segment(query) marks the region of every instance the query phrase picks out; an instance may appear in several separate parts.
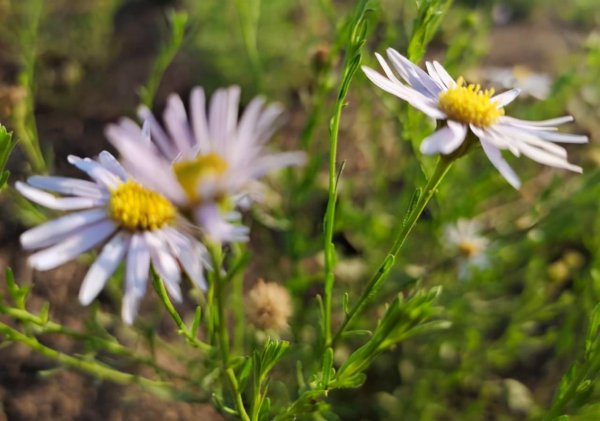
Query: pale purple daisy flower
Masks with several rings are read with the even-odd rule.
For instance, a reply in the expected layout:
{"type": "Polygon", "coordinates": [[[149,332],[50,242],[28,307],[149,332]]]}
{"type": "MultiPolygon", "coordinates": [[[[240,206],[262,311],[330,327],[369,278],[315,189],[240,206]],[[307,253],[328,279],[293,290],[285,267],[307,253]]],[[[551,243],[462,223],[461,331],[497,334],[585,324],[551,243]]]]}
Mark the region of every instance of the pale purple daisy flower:
{"type": "Polygon", "coordinates": [[[438,61],[426,62],[427,73],[392,48],[388,48],[387,54],[393,70],[381,55],[375,54],[386,76],[364,66],[363,70],[369,79],[380,88],[404,100],[430,117],[439,120],[446,120],[446,124],[424,140],[421,145],[421,152],[425,154],[453,154],[463,143],[469,130],[478,138],[484,151],[491,162],[514,188],[520,188],[519,178],[502,156],[501,150],[508,150],[518,157],[522,154],[539,163],[580,173],[583,169],[568,162],[566,149],[554,143],[587,143],[588,137],[581,135],[558,133],[556,126],[573,121],[572,116],[565,116],[542,121],[526,121],[504,115],[504,107],[513,101],[520,93],[520,89],[512,89],[495,96],[493,90],[482,91],[479,85],[466,85],[462,77],[455,81],[438,61]]]}
{"type": "Polygon", "coordinates": [[[469,267],[475,267],[484,268],[488,263],[488,258],[486,251],[490,243],[489,239],[481,234],[482,226],[475,220],[460,219],[454,224],[446,225],[444,232],[444,243],[450,251],[458,253],[459,261],[459,278],[467,278],[469,267]]]}
{"type": "Polygon", "coordinates": [[[109,152],[102,151],[97,160],[72,156],[67,157],[70,163],[88,175],[93,181],[62,177],[34,176],[28,178],[27,183],[17,182],[16,189],[29,200],[51,209],[62,211],[75,211],[28,230],[19,237],[25,250],[38,250],[28,258],[29,265],[38,270],[51,270],[101,244],[106,242],[97,258],[88,271],[80,289],[79,300],[85,306],[94,300],[121,262],[125,260],[125,290],[122,309],[122,317],[127,324],[133,323],[141,299],[145,293],[151,264],[163,280],[168,293],[177,301],[181,301],[180,283],[183,270],[199,288],[206,289],[203,269],[207,263],[207,251],[202,244],[179,228],[181,221],[174,206],[168,199],[136,182],[109,152]]]}
{"type": "Polygon", "coordinates": [[[124,165],[140,180],[168,197],[179,206],[190,210],[195,220],[208,236],[220,242],[247,241],[248,229],[239,223],[240,215],[235,209],[251,203],[260,191],[259,179],[270,171],[304,163],[306,154],[299,152],[269,153],[264,146],[277,128],[282,112],[279,105],[266,105],[264,99],[259,97],[252,100],[238,119],[240,88],[234,86],[215,91],[208,107],[203,89],[199,87],[193,89],[190,96],[189,119],[183,102],[179,96],[174,94],[169,96],[163,117],[164,129],[147,107],[140,107],[138,115],[144,123],[143,128],[130,119],[125,118],[107,128],[106,135],[121,154],[124,165]]]}

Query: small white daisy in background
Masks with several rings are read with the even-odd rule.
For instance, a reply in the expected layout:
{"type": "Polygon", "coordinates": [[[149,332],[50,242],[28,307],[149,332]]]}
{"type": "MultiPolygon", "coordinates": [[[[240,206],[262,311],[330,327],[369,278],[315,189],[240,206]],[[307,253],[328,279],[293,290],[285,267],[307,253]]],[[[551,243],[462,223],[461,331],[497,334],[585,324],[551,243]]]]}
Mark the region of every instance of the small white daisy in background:
{"type": "Polygon", "coordinates": [[[84,278],[79,295],[80,302],[85,306],[94,300],[121,262],[125,260],[125,292],[123,300],[122,317],[126,323],[131,324],[136,316],[139,304],[146,291],[151,264],[162,278],[170,295],[177,301],[181,300],[180,282],[182,269],[199,288],[206,289],[203,270],[206,260],[206,250],[201,243],[178,229],[177,224],[180,220],[175,207],[168,199],[136,182],[109,152],[103,151],[97,160],[72,156],[67,157],[70,163],[88,175],[93,181],[72,178],[45,176],[31,176],[26,183],[16,182],[16,188],[23,196],[36,203],[54,210],[73,212],[31,229],[21,235],[20,239],[24,250],[39,250],[29,257],[28,262],[36,270],[51,270],[101,244],[106,243],[84,278]]]}
{"type": "Polygon", "coordinates": [[[588,137],[581,135],[558,133],[556,126],[574,121],[570,115],[542,121],[528,121],[506,116],[503,108],[514,100],[520,93],[519,89],[513,89],[494,96],[494,90],[481,90],[479,85],[466,84],[461,77],[456,82],[438,62],[426,62],[427,73],[396,51],[389,47],[387,54],[396,74],[381,55],[375,54],[383,69],[385,76],[363,65],[363,70],[369,79],[380,88],[404,100],[430,117],[439,120],[445,120],[446,124],[424,140],[421,145],[421,152],[425,154],[452,154],[462,146],[470,130],[479,140],[485,153],[491,162],[511,185],[518,189],[521,183],[518,177],[503,157],[500,151],[508,150],[518,157],[522,154],[539,163],[580,173],[581,167],[568,163],[566,149],[552,142],[567,143],[587,143],[588,137]]]}
{"type": "Polygon", "coordinates": [[[255,199],[260,191],[258,180],[268,172],[292,165],[299,165],[305,163],[305,154],[301,152],[270,153],[265,150],[265,145],[277,127],[283,109],[277,105],[266,106],[263,98],[255,98],[248,105],[238,120],[240,90],[238,86],[215,91],[208,107],[203,89],[199,87],[192,90],[190,97],[189,119],[182,99],[174,94],[169,97],[163,116],[164,129],[146,106],[139,109],[139,117],[144,123],[144,129],[130,119],[124,118],[117,124],[110,125],[106,132],[108,138],[121,154],[125,166],[142,182],[160,192],[182,207],[190,210],[194,219],[209,237],[220,242],[247,241],[248,229],[239,224],[240,215],[234,209],[247,206],[255,199]]]}
{"type": "Polygon", "coordinates": [[[491,67],[478,70],[473,73],[477,80],[483,80],[493,85],[507,89],[516,88],[520,90],[522,94],[528,95],[536,99],[542,100],[547,99],[551,91],[553,80],[550,75],[536,72],[525,66],[520,65],[512,67],[491,67]]]}
{"type": "Polygon", "coordinates": [[[444,233],[444,242],[450,252],[457,253],[459,260],[459,278],[465,278],[468,274],[469,267],[473,266],[481,268],[486,266],[488,262],[488,258],[486,252],[490,242],[487,238],[481,235],[481,226],[477,221],[473,220],[459,219],[456,223],[446,226],[444,233]]]}

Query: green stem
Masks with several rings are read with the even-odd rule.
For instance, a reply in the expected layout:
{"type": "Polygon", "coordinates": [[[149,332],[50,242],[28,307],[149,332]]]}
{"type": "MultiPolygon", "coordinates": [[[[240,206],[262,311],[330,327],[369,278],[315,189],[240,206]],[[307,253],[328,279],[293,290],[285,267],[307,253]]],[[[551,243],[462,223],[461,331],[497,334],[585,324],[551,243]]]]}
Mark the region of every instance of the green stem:
{"type": "Polygon", "coordinates": [[[162,280],[154,270],[152,270],[152,275],[153,285],[166,310],[174,321],[178,328],[178,333],[186,338],[187,342],[196,348],[200,349],[205,352],[211,351],[211,346],[208,344],[200,340],[192,334],[179,314],[173,305],[169,297],[162,280]]]}
{"type": "Polygon", "coordinates": [[[214,278],[214,292],[218,326],[217,331],[218,341],[223,373],[224,373],[228,381],[235,403],[236,408],[241,419],[245,421],[251,421],[245,408],[237,379],[234,371],[229,365],[230,361],[229,346],[229,337],[227,327],[227,320],[224,308],[224,287],[225,279],[221,273],[223,261],[222,249],[220,245],[213,245],[209,248],[213,262],[214,278]]]}
{"type": "Polygon", "coordinates": [[[330,147],[329,170],[329,179],[328,202],[325,215],[324,256],[324,270],[325,274],[324,289],[324,307],[323,324],[324,342],[327,346],[331,340],[331,322],[332,294],[334,282],[334,269],[335,249],[333,243],[333,234],[335,215],[335,209],[337,201],[337,147],[340,122],[344,101],[343,98],[336,100],[335,111],[331,123],[330,147]]]}
{"type": "Polygon", "coordinates": [[[253,386],[251,410],[251,420],[254,421],[258,420],[260,411],[262,398],[262,394],[260,388],[260,383],[259,379],[258,379],[253,376],[253,386]]]}
{"type": "Polygon", "coordinates": [[[245,421],[251,421],[251,420],[245,408],[238,382],[233,368],[228,367],[225,371],[227,377],[234,397],[235,403],[236,408],[241,419],[245,421]]]}
{"type": "Polygon", "coordinates": [[[260,11],[260,0],[235,0],[235,4],[238,14],[243,41],[250,63],[258,90],[260,90],[261,80],[261,65],[257,45],[257,28],[260,11]]]}
{"type": "Polygon", "coordinates": [[[30,313],[26,310],[10,307],[0,304],[0,313],[5,314],[10,317],[23,323],[30,323],[40,328],[43,333],[54,334],[61,334],[83,342],[88,342],[100,347],[105,351],[117,355],[126,357],[136,362],[150,366],[159,374],[165,374],[173,377],[175,374],[164,368],[157,365],[153,359],[145,356],[139,356],[133,355],[131,351],[116,341],[97,336],[92,336],[88,334],[84,334],[51,321],[45,320],[34,314],[30,313]]]}
{"type": "Polygon", "coordinates": [[[351,19],[349,28],[341,80],[332,118],[330,124],[329,178],[328,199],[324,220],[324,283],[323,306],[323,341],[326,349],[331,343],[331,325],[332,295],[334,283],[335,248],[333,242],[333,235],[339,173],[337,169],[337,148],[342,111],[344,107],[350,84],[359,67],[361,59],[361,48],[365,41],[366,28],[365,15],[367,11],[368,0],[363,0],[357,3],[355,13],[351,19]]]}
{"type": "Polygon", "coordinates": [[[152,65],[151,71],[145,86],[140,88],[140,99],[142,104],[150,108],[152,107],[156,94],[163,76],[167,69],[173,61],[182,46],[185,36],[185,31],[187,27],[188,19],[188,14],[184,12],[170,11],[168,16],[171,31],[170,38],[161,47],[157,56],[152,65]]]}
{"type": "Polygon", "coordinates": [[[244,277],[240,274],[233,276],[232,281],[232,299],[230,300],[233,307],[234,321],[234,341],[233,350],[237,355],[242,354],[244,350],[245,326],[245,311],[243,294],[244,284],[244,277]]]}
{"type": "Polygon", "coordinates": [[[47,167],[40,147],[36,121],[35,118],[35,64],[37,52],[37,43],[39,26],[41,19],[44,3],[42,0],[29,0],[27,3],[28,11],[27,22],[20,31],[19,36],[21,45],[23,68],[19,75],[19,84],[26,90],[27,94],[24,100],[14,108],[13,121],[17,133],[30,163],[35,171],[40,172],[46,172],[47,167]]]}
{"type": "Polygon", "coordinates": [[[159,382],[135,375],[118,371],[102,364],[96,361],[77,358],[48,347],[40,343],[37,338],[28,336],[13,328],[1,322],[0,323],[0,332],[11,340],[19,342],[47,357],[57,361],[67,366],[87,372],[99,378],[111,381],[115,383],[126,385],[131,384],[136,384],[154,393],[164,396],[165,394],[173,398],[177,397],[179,393],[171,389],[168,383],[159,382]]]}
{"type": "Polygon", "coordinates": [[[356,303],[350,311],[335,335],[332,342],[332,346],[339,340],[346,329],[355,318],[364,308],[369,301],[373,298],[390,271],[395,259],[425,208],[435,194],[440,183],[447,173],[451,166],[455,158],[442,155],[438,161],[434,173],[429,179],[422,193],[404,221],[399,233],[394,243],[383,262],[376,273],[372,277],[356,303]]]}
{"type": "Polygon", "coordinates": [[[553,421],[565,413],[565,408],[576,394],[578,389],[583,381],[593,377],[592,373],[598,372],[598,366],[600,361],[597,357],[596,360],[587,360],[585,366],[578,370],[576,378],[571,381],[568,389],[559,399],[555,401],[549,411],[543,419],[545,421],[553,421]]]}
{"type": "Polygon", "coordinates": [[[233,320],[233,337],[231,343],[232,352],[236,355],[242,355],[244,351],[245,327],[244,289],[244,270],[249,260],[249,254],[242,242],[241,244],[231,244],[231,264],[228,268],[227,275],[224,282],[231,284],[230,293],[228,302],[232,312],[233,320]]]}

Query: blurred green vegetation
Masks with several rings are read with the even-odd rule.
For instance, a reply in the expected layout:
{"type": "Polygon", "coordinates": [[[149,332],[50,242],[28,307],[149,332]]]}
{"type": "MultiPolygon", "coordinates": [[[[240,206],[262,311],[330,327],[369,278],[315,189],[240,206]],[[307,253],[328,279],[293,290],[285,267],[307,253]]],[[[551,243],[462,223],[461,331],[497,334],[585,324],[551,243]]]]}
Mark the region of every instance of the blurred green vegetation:
{"type": "MultiPolygon", "coordinates": [[[[599,351],[585,356],[584,346],[597,332],[588,332],[600,294],[600,108],[600,6],[596,0],[424,1],[435,6],[425,24],[415,1],[380,0],[368,18],[368,34],[362,62],[377,68],[374,54],[391,47],[414,56],[439,59],[456,76],[475,70],[485,78],[486,69],[526,64],[531,72],[547,73],[552,81],[549,97],[539,101],[525,95],[506,111],[520,118],[543,119],[572,113],[578,121],[569,129],[591,135],[590,145],[569,149],[570,160],[584,165],[583,176],[544,168],[525,159],[509,159],[525,182],[521,192],[511,189],[477,148],[454,166],[406,244],[378,298],[354,328],[371,330],[399,295],[443,285],[437,304],[443,310],[434,317],[451,322],[451,328],[412,338],[383,352],[373,363],[362,388],[330,393],[328,417],[345,419],[494,420],[541,419],[553,405],[576,421],[600,419],[600,393],[595,386],[594,358],[600,358],[599,351]],[[458,254],[448,249],[443,228],[461,218],[478,219],[490,243],[485,267],[472,267],[460,278],[458,254]],[[588,369],[579,381],[592,380],[588,388],[576,383],[571,401],[561,402],[558,384],[573,364],[588,369]],[[535,37],[540,59],[520,63],[531,51],[500,35],[506,32],[516,34],[512,41],[526,44],[535,37]],[[564,36],[563,46],[543,41],[549,29],[564,36]]],[[[293,294],[296,311],[286,336],[292,345],[274,372],[270,393],[274,409],[296,394],[296,361],[304,361],[299,374],[313,372],[323,359],[314,345],[319,330],[316,295],[322,294],[322,218],[327,201],[328,126],[336,96],[344,50],[340,35],[352,1],[229,1],[215,0],[151,1],[95,0],[76,2],[53,0],[44,2],[36,34],[27,31],[33,0],[0,2],[1,82],[4,87],[26,89],[3,117],[28,155],[31,168],[44,169],[43,155],[52,167],[52,150],[61,148],[61,120],[79,119],[85,127],[101,125],[122,114],[131,114],[142,99],[135,96],[150,77],[153,61],[172,34],[168,17],[173,9],[188,12],[185,36],[163,78],[143,100],[147,103],[157,94],[158,109],[171,89],[186,95],[196,83],[210,90],[238,83],[245,101],[259,93],[286,105],[287,123],[273,141],[277,149],[306,149],[312,160],[302,173],[290,171],[272,179],[266,202],[252,212],[251,268],[246,283],[259,276],[284,283],[293,294]],[[40,150],[35,150],[36,132],[25,129],[34,112],[46,115],[46,129],[59,130],[51,144],[40,131],[40,150]]],[[[345,164],[340,180],[333,238],[337,253],[332,325],[341,324],[344,293],[348,292],[351,305],[387,251],[415,189],[431,171],[433,159],[420,156],[418,143],[433,130],[432,123],[395,98],[373,87],[359,71],[352,83],[341,120],[338,156],[345,164]]],[[[365,341],[359,334],[336,349],[332,363],[337,367],[365,341]]],[[[212,378],[196,365],[192,369],[210,387],[212,378]]],[[[22,159],[7,166],[22,173],[22,159]]],[[[251,331],[246,343],[261,342],[251,331]]],[[[574,381],[572,376],[563,381],[567,389],[574,381]]],[[[15,216],[7,224],[24,219],[15,216]]]]}

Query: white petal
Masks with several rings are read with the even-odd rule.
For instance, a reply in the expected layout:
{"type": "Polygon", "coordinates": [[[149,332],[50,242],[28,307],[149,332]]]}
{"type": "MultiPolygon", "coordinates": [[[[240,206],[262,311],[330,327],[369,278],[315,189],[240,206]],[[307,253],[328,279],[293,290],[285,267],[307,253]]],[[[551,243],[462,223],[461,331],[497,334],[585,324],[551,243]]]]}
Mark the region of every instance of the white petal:
{"type": "Polygon", "coordinates": [[[142,123],[142,139],[146,145],[148,145],[152,144],[152,136],[151,131],[150,124],[147,120],[142,123]]]}
{"type": "Polygon", "coordinates": [[[98,183],[109,189],[113,189],[117,187],[121,184],[121,180],[114,174],[107,170],[97,162],[88,158],[82,158],[72,155],[68,155],[68,162],[88,174],[88,176],[98,183]]]}
{"type": "Polygon", "coordinates": [[[521,184],[518,176],[502,156],[502,155],[499,149],[489,143],[484,139],[480,139],[480,142],[485,153],[490,161],[494,166],[509,183],[512,186],[516,189],[520,188],[521,184]]]}
{"type": "Polygon", "coordinates": [[[566,159],[567,155],[566,149],[561,146],[542,139],[539,135],[538,137],[539,131],[531,132],[521,129],[516,129],[512,127],[504,125],[497,125],[494,127],[494,131],[497,135],[511,140],[515,147],[519,148],[521,151],[521,145],[526,144],[539,148],[559,157],[566,159]]]}
{"type": "Polygon", "coordinates": [[[84,279],[79,292],[79,300],[82,305],[87,305],[93,301],[104,287],[106,283],[124,257],[129,243],[129,236],[123,232],[120,232],[109,241],[103,248],[101,252],[93,264],[88,271],[84,279]]]}
{"type": "Polygon", "coordinates": [[[196,207],[194,211],[195,220],[206,233],[210,237],[215,241],[220,242],[246,242],[249,238],[249,230],[246,226],[235,225],[230,223],[224,219],[216,204],[211,203],[196,207]]]}
{"type": "MultiPolygon", "coordinates": [[[[267,141],[268,137],[262,134],[257,127],[258,122],[263,113],[261,115],[265,101],[262,97],[257,97],[252,100],[245,109],[240,119],[237,130],[237,139],[235,147],[232,151],[232,161],[236,161],[247,154],[247,150],[258,144],[261,144],[263,140],[267,141]]],[[[266,128],[267,133],[273,127],[272,123],[270,128],[266,128]]]]}
{"type": "Polygon", "coordinates": [[[566,161],[566,158],[558,156],[549,152],[532,146],[527,143],[523,143],[519,144],[519,148],[524,155],[535,161],[545,165],[552,166],[558,168],[566,169],[574,172],[581,173],[583,168],[572,164],[566,161]]]}
{"type": "Polygon", "coordinates": [[[433,61],[433,65],[438,75],[442,81],[448,88],[452,88],[457,86],[455,85],[457,85],[455,81],[446,70],[439,62],[435,61],[433,61]]]}
{"type": "Polygon", "coordinates": [[[433,80],[441,89],[445,90],[448,88],[439,76],[438,77],[437,71],[431,62],[427,61],[426,60],[425,65],[428,73],[433,80]]]}
{"type": "Polygon", "coordinates": [[[60,210],[76,210],[85,209],[102,206],[106,204],[106,199],[83,197],[74,197],[60,198],[46,192],[39,190],[21,182],[16,182],[15,187],[23,196],[36,203],[51,209],[60,210]]]}
{"type": "Polygon", "coordinates": [[[555,155],[566,160],[567,156],[567,152],[565,148],[561,146],[544,140],[537,137],[531,137],[524,141],[534,147],[542,149],[546,151],[551,154],[555,155]]]}
{"type": "Polygon", "coordinates": [[[185,193],[177,180],[169,162],[157,154],[156,149],[141,142],[136,142],[128,138],[122,137],[118,142],[114,142],[115,138],[112,135],[111,126],[107,130],[107,136],[120,153],[129,172],[146,187],[155,190],[168,198],[176,204],[182,204],[187,203],[187,197],[185,193]]]}
{"type": "Polygon", "coordinates": [[[45,223],[29,230],[22,234],[20,238],[23,249],[37,249],[50,246],[59,242],[74,231],[78,230],[85,226],[98,222],[99,220],[107,218],[107,214],[105,209],[91,209],[93,210],[83,211],[66,215],[45,223]]]}
{"type": "Polygon", "coordinates": [[[274,103],[266,107],[260,114],[256,126],[255,133],[256,142],[259,144],[264,144],[271,137],[274,132],[280,125],[282,115],[284,111],[281,105],[274,103]]]}
{"type": "Polygon", "coordinates": [[[395,75],[385,60],[379,53],[375,53],[376,58],[384,71],[385,75],[393,82],[395,83],[402,84],[402,83],[395,75]]]}
{"type": "Polygon", "coordinates": [[[536,126],[547,127],[556,126],[568,123],[574,121],[574,118],[571,116],[563,116],[551,119],[538,121],[531,121],[519,119],[513,117],[503,116],[500,120],[506,120],[516,124],[520,124],[528,126],[536,126]]]}
{"type": "Polygon", "coordinates": [[[418,91],[400,84],[396,84],[391,81],[372,69],[362,65],[362,69],[365,74],[375,85],[407,102],[429,116],[436,119],[446,119],[446,114],[437,108],[437,103],[424,96],[418,91]]]}
{"type": "Polygon", "coordinates": [[[438,130],[424,140],[421,144],[420,150],[424,154],[429,155],[437,153],[448,154],[454,152],[464,141],[467,129],[465,125],[449,120],[448,125],[438,130]]]}
{"type": "Polygon", "coordinates": [[[463,143],[467,133],[467,125],[451,120],[447,120],[448,127],[452,130],[454,136],[452,140],[442,145],[441,149],[441,153],[445,154],[449,154],[453,152],[460,147],[463,143]]]}
{"type": "Polygon", "coordinates": [[[580,135],[564,133],[560,133],[543,131],[533,131],[532,134],[548,141],[561,143],[580,144],[584,144],[589,142],[589,138],[584,135],[580,135]]]}
{"type": "Polygon", "coordinates": [[[501,130],[498,130],[499,125],[492,126],[485,129],[482,129],[472,124],[470,126],[471,131],[478,137],[485,140],[492,145],[501,150],[507,149],[516,156],[518,157],[522,154],[518,148],[518,142],[509,134],[505,133],[501,130]]]}
{"type": "Polygon", "coordinates": [[[450,226],[445,229],[444,235],[449,242],[455,244],[455,245],[459,243],[460,242],[462,237],[455,226],[450,226]]]}
{"type": "Polygon", "coordinates": [[[491,99],[492,102],[496,103],[497,107],[500,108],[504,107],[509,104],[520,94],[521,90],[515,88],[497,95],[493,96],[491,99]]]}
{"type": "Polygon", "coordinates": [[[169,294],[178,302],[182,302],[182,295],[179,286],[181,279],[181,274],[177,261],[169,252],[167,248],[167,244],[163,243],[162,239],[156,236],[154,233],[146,232],[144,236],[149,247],[151,257],[154,267],[164,282],[169,294]]]}
{"type": "Polygon", "coordinates": [[[238,86],[232,86],[226,89],[220,89],[215,92],[212,97],[209,112],[209,132],[211,137],[213,149],[224,157],[228,157],[235,146],[232,145],[236,132],[239,103],[240,89],[238,86]]]}
{"type": "Polygon", "coordinates": [[[183,103],[180,97],[175,94],[171,94],[167,101],[167,105],[164,112],[163,119],[166,126],[171,136],[172,141],[176,147],[177,154],[186,154],[192,147],[194,142],[192,136],[191,129],[189,125],[186,111],[183,103]]]}
{"type": "Polygon", "coordinates": [[[201,87],[197,87],[192,90],[190,97],[190,108],[192,124],[196,145],[198,148],[198,152],[207,153],[212,149],[209,135],[207,118],[206,115],[206,101],[204,92],[201,87]]]}
{"type": "Polygon", "coordinates": [[[99,160],[101,165],[106,169],[114,174],[118,177],[123,181],[125,181],[129,178],[127,173],[125,170],[113,155],[106,151],[102,151],[99,155],[99,160]]]}
{"type": "Polygon", "coordinates": [[[197,287],[206,290],[207,286],[203,271],[205,266],[208,267],[208,253],[202,244],[193,239],[187,237],[172,229],[167,229],[160,231],[164,236],[164,240],[168,242],[188,276],[197,287]]]}
{"type": "Polygon", "coordinates": [[[259,178],[266,174],[266,173],[290,166],[297,166],[304,165],[307,158],[305,152],[285,152],[267,155],[264,155],[257,159],[252,165],[252,169],[248,168],[243,170],[249,171],[251,178],[259,178]]]}
{"type": "Polygon", "coordinates": [[[88,197],[93,198],[101,198],[108,197],[108,192],[97,184],[89,181],[71,178],[50,176],[32,176],[27,179],[28,184],[36,188],[47,190],[67,195],[88,197]]]}
{"type": "Polygon", "coordinates": [[[124,136],[134,139],[138,139],[142,137],[142,130],[137,122],[128,117],[123,117],[118,120],[116,125],[124,136]]]}
{"type": "Polygon", "coordinates": [[[131,325],[136,317],[138,310],[140,301],[145,293],[149,275],[150,261],[150,256],[148,247],[142,235],[135,233],[132,237],[127,256],[125,282],[125,291],[122,308],[122,317],[125,323],[131,325]]]}
{"type": "Polygon", "coordinates": [[[437,99],[437,95],[444,89],[436,83],[426,72],[395,50],[389,47],[386,52],[393,65],[398,71],[407,81],[411,86],[424,95],[437,99]]]}
{"type": "Polygon", "coordinates": [[[175,147],[158,122],[150,110],[146,106],[141,106],[138,110],[138,115],[143,122],[148,125],[149,128],[152,135],[152,139],[156,144],[157,147],[166,159],[172,160],[178,155],[175,147]]]}
{"type": "Polygon", "coordinates": [[[207,289],[207,283],[204,274],[204,267],[201,263],[201,256],[205,252],[203,248],[196,244],[191,251],[187,250],[183,250],[179,256],[179,260],[191,281],[199,288],[205,292],[207,289]]]}
{"type": "Polygon", "coordinates": [[[225,123],[225,132],[228,139],[233,135],[236,131],[238,120],[239,102],[240,94],[241,90],[239,86],[232,86],[227,89],[227,109],[225,114],[226,118],[225,123]]]}
{"type": "Polygon", "coordinates": [[[28,261],[31,266],[38,270],[49,270],[61,265],[66,262],[75,258],[103,241],[111,235],[117,228],[113,222],[109,220],[105,220],[80,230],[59,244],[36,253],[29,257],[28,261]]]}

